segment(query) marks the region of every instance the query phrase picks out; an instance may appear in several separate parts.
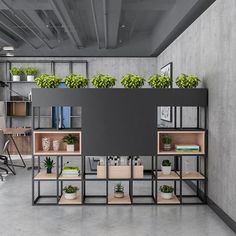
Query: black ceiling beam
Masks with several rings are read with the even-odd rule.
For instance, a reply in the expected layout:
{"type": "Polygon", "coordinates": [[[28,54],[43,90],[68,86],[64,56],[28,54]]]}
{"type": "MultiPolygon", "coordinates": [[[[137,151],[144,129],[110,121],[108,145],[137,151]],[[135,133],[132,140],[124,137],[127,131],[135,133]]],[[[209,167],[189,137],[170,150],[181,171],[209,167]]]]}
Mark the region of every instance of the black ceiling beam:
{"type": "Polygon", "coordinates": [[[94,0],[91,0],[91,5],[92,13],[94,24],[95,32],[98,46],[99,50],[101,48],[99,35],[98,28],[97,18],[94,4],[94,0]]]}
{"type": "Polygon", "coordinates": [[[18,46],[16,45],[18,45],[16,41],[1,31],[0,32],[0,42],[1,42],[7,46],[11,46],[9,45],[16,47],[18,46]]]}

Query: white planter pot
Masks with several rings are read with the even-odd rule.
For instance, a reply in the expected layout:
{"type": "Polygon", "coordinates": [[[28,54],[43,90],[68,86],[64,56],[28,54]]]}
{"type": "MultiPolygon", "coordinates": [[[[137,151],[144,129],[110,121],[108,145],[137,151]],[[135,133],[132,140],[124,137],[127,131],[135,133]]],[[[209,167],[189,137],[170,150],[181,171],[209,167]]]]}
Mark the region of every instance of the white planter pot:
{"type": "Polygon", "coordinates": [[[33,75],[27,75],[27,81],[31,82],[35,82],[34,81],[35,76],[33,75]]]}
{"type": "Polygon", "coordinates": [[[71,145],[67,144],[66,148],[67,146],[67,151],[70,152],[74,152],[74,146],[76,145],[72,144],[69,144],[71,145]]]}
{"type": "Polygon", "coordinates": [[[115,192],[114,195],[115,198],[124,198],[124,193],[119,192],[115,192]]]}
{"type": "Polygon", "coordinates": [[[54,140],[53,143],[53,150],[56,151],[54,152],[59,151],[60,145],[60,140],[54,140]]]}
{"type": "Polygon", "coordinates": [[[162,174],[165,175],[170,175],[171,171],[171,166],[163,166],[161,165],[162,174]]]}
{"type": "Polygon", "coordinates": [[[171,149],[171,144],[164,144],[164,145],[163,149],[164,147],[164,151],[170,151],[171,149]]]}
{"type": "Polygon", "coordinates": [[[20,81],[20,75],[13,75],[12,78],[13,81],[20,81]]]}
{"type": "Polygon", "coordinates": [[[64,193],[65,199],[70,200],[76,199],[77,195],[77,192],[73,193],[64,193]]]}
{"type": "Polygon", "coordinates": [[[173,197],[173,192],[171,193],[165,193],[161,192],[161,197],[164,199],[172,199],[173,197]]]}

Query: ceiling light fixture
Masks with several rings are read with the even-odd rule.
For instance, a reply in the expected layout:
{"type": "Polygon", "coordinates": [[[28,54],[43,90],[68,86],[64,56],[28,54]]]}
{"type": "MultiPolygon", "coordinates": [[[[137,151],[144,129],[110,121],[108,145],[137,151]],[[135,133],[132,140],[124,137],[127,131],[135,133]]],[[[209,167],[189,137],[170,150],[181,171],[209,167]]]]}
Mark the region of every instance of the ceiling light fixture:
{"type": "Polygon", "coordinates": [[[1,48],[5,51],[14,51],[14,47],[12,46],[4,46],[1,48]]]}
{"type": "Polygon", "coordinates": [[[13,57],[14,55],[14,53],[12,52],[7,52],[6,55],[8,57],[13,57]]]}
{"type": "Polygon", "coordinates": [[[126,26],[127,25],[123,24],[119,27],[123,29],[124,28],[126,28],[126,26]]]}

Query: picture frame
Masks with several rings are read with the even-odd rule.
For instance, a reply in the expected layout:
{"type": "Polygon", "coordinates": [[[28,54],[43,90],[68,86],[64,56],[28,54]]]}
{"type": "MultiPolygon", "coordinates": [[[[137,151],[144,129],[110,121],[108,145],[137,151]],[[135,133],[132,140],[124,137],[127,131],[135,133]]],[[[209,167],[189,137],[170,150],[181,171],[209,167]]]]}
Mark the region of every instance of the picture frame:
{"type": "MultiPolygon", "coordinates": [[[[168,106],[164,106],[166,107],[160,107],[160,119],[167,122],[172,122],[172,107],[168,106]]],[[[166,75],[170,77],[172,80],[173,78],[173,63],[171,62],[162,67],[160,71],[162,75],[166,75]]],[[[170,88],[174,87],[173,86],[173,83],[172,81],[170,88]]]]}

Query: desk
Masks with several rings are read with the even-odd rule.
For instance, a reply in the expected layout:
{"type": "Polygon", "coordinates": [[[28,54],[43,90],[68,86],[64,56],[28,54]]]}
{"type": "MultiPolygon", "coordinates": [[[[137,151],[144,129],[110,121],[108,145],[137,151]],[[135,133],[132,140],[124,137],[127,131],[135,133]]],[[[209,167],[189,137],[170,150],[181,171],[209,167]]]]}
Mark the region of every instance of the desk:
{"type": "MultiPolygon", "coordinates": [[[[15,171],[14,166],[21,167],[25,168],[26,166],[26,165],[19,150],[19,148],[18,148],[16,143],[13,137],[16,136],[25,136],[31,133],[31,129],[29,128],[4,128],[2,129],[4,134],[8,136],[13,143],[21,160],[23,165],[18,165],[14,164],[13,166],[12,160],[10,160],[12,164],[12,167],[15,173],[15,171]]],[[[7,149],[8,153],[8,154],[10,158],[11,159],[9,151],[7,149]]]]}

